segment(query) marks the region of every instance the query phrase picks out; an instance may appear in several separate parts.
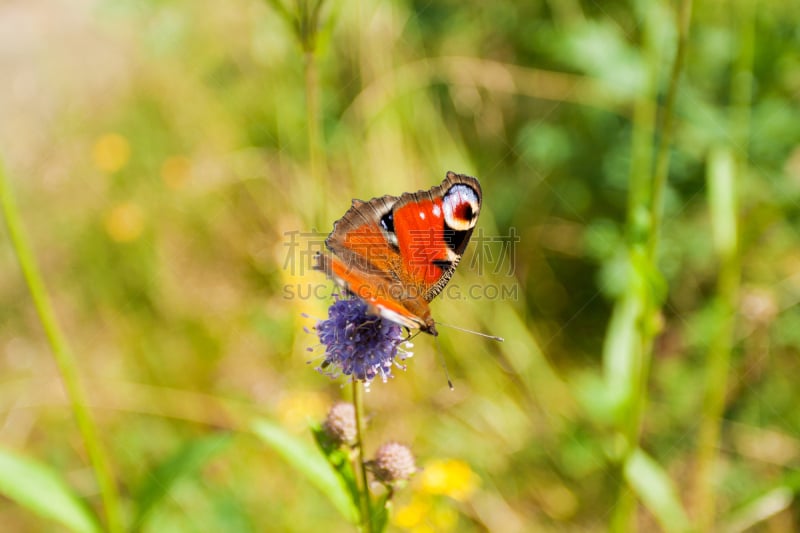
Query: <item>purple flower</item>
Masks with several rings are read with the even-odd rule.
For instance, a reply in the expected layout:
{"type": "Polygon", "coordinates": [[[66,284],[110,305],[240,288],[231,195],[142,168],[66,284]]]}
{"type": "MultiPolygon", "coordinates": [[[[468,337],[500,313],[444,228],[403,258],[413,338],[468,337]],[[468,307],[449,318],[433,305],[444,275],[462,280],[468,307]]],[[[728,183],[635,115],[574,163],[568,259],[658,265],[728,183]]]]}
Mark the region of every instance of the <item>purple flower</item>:
{"type": "Polygon", "coordinates": [[[406,368],[398,362],[413,355],[404,349],[412,346],[403,333],[402,327],[390,321],[368,313],[368,305],[358,298],[342,298],[337,300],[330,306],[328,319],[319,321],[315,328],[320,341],[325,349],[325,359],[318,369],[334,376],[340,373],[350,376],[354,380],[362,381],[368,384],[378,375],[385,382],[391,376],[392,367],[406,368]]]}

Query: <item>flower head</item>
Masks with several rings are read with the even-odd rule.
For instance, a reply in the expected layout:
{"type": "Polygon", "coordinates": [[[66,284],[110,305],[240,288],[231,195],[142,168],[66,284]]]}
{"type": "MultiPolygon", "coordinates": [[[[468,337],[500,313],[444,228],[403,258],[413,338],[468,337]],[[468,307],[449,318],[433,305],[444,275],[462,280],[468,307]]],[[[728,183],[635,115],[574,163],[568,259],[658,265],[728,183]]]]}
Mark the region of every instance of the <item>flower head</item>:
{"type": "Polygon", "coordinates": [[[331,407],[322,426],[325,433],[335,444],[351,444],[355,442],[357,438],[357,429],[355,415],[355,410],[353,404],[345,402],[338,402],[331,407]]]}
{"type": "Polygon", "coordinates": [[[384,483],[390,483],[407,480],[418,470],[416,466],[413,454],[407,446],[396,442],[389,442],[384,444],[378,449],[374,460],[369,463],[376,479],[384,483]]]}
{"type": "Polygon", "coordinates": [[[328,319],[318,322],[315,328],[321,343],[325,348],[325,358],[319,369],[335,376],[340,372],[356,380],[368,383],[378,375],[385,381],[390,377],[393,365],[404,368],[397,360],[404,360],[413,354],[404,349],[412,346],[403,334],[401,326],[377,316],[368,313],[368,305],[358,298],[342,298],[337,300],[330,306],[328,319]]]}

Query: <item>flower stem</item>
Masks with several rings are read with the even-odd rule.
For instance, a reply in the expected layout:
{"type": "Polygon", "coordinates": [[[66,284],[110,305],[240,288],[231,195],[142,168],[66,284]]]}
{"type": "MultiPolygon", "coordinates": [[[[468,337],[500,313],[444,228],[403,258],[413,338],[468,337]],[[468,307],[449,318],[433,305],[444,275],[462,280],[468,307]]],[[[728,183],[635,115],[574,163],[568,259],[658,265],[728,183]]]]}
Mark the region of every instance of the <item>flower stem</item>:
{"type": "Polygon", "coordinates": [[[0,161],[0,204],[12,247],[15,253],[39,318],[49,343],[70,401],[71,407],[90,459],[99,488],[105,511],[107,530],[114,533],[123,531],[120,511],[119,498],[106,453],[98,436],[97,428],[87,405],[86,394],[80,379],[76,362],[57,320],[53,307],[29,244],[23,230],[21,218],[12,195],[11,185],[0,161]]]}
{"type": "Polygon", "coordinates": [[[357,437],[358,459],[361,478],[361,494],[362,528],[365,533],[372,533],[373,529],[372,524],[372,504],[370,496],[367,474],[364,456],[364,437],[363,408],[362,387],[358,381],[353,380],[353,403],[355,411],[357,437]]]}

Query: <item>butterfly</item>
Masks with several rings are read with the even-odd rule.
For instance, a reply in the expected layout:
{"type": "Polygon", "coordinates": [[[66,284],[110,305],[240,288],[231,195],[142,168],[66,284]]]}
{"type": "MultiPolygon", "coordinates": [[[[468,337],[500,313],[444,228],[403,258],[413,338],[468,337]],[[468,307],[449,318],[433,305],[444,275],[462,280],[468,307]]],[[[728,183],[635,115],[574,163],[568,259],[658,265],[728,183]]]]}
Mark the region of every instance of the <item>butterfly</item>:
{"type": "Polygon", "coordinates": [[[388,195],[364,201],[354,199],[350,208],[335,224],[325,243],[328,251],[317,253],[315,269],[325,272],[348,292],[366,302],[372,312],[410,329],[417,328],[436,337],[437,331],[428,305],[444,288],[451,278],[466,248],[480,213],[482,193],[478,179],[448,171],[443,183],[428,190],[403,194],[399,197],[388,195]]]}

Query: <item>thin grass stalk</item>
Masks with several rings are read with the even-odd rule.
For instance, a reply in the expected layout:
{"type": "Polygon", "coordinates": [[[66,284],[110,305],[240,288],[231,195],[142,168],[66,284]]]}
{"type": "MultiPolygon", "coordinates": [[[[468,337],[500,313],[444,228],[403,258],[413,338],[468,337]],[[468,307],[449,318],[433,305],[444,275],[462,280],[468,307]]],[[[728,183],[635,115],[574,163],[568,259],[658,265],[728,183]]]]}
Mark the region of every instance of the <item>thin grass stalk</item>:
{"type": "Polygon", "coordinates": [[[657,261],[657,252],[664,211],[664,197],[669,171],[670,154],[675,130],[675,105],[679,84],[685,61],[692,15],[693,0],[681,0],[678,15],[678,24],[677,47],[665,100],[662,116],[661,137],[656,156],[653,184],[651,210],[650,237],[648,241],[648,251],[651,263],[655,265],[657,261]]]}
{"type": "Polygon", "coordinates": [[[100,492],[108,531],[115,533],[123,531],[118,492],[106,452],[99,438],[96,425],[89,409],[86,393],[81,381],[75,358],[61,329],[29,243],[25,235],[21,218],[14,199],[10,183],[3,166],[0,161],[0,204],[9,235],[10,241],[49,344],[69,399],[71,408],[88,454],[100,492]]]}
{"type": "Polygon", "coordinates": [[[355,411],[357,438],[357,446],[358,464],[361,481],[360,486],[362,524],[362,530],[366,533],[373,533],[372,512],[372,505],[369,488],[364,450],[364,423],[362,385],[354,379],[352,383],[353,391],[353,403],[355,411]]]}
{"type": "MultiPolygon", "coordinates": [[[[653,142],[657,112],[655,95],[658,81],[659,50],[652,45],[651,28],[653,16],[648,13],[643,33],[647,69],[645,86],[634,104],[631,146],[631,159],[626,230],[629,256],[642,249],[647,237],[648,225],[647,207],[651,193],[651,174],[653,155],[653,142]]],[[[617,300],[607,335],[617,337],[627,330],[633,337],[626,348],[630,351],[627,368],[622,369],[628,376],[607,375],[607,385],[619,381],[619,385],[627,388],[640,381],[638,377],[644,343],[640,335],[640,325],[647,308],[646,303],[640,301],[644,292],[633,283],[634,277],[641,276],[631,261],[631,280],[625,294],[617,300]],[[626,322],[615,326],[618,320],[626,322]]],[[[618,429],[625,437],[626,441],[616,467],[616,500],[609,524],[609,530],[613,532],[628,532],[636,509],[636,497],[627,485],[623,474],[625,461],[634,448],[638,437],[631,434],[631,425],[625,426],[624,420],[620,420],[618,429]]],[[[611,350],[603,350],[608,372],[617,373],[619,369],[608,368],[608,358],[611,350]]],[[[629,403],[632,397],[638,395],[637,389],[626,393],[626,407],[630,407],[629,403]]],[[[619,344],[613,339],[607,339],[608,344],[619,344]]],[[[619,390],[617,386],[611,386],[612,390],[619,390]]]]}
{"type": "Polygon", "coordinates": [[[319,165],[321,157],[320,129],[319,102],[318,94],[319,90],[318,83],[318,77],[315,51],[311,49],[304,52],[304,78],[306,102],[307,138],[309,163],[312,176],[316,181],[319,174],[319,165]]]}
{"type": "Polygon", "coordinates": [[[305,203],[314,202],[306,212],[315,220],[309,220],[313,227],[318,227],[325,216],[325,203],[320,200],[324,197],[319,192],[324,190],[324,152],[321,133],[321,118],[319,102],[319,87],[317,57],[317,45],[322,9],[326,0],[295,0],[293,12],[279,0],[265,0],[292,30],[303,55],[303,69],[304,77],[303,88],[305,99],[306,137],[308,164],[310,179],[308,186],[299,190],[305,203]]]}
{"type": "MultiPolygon", "coordinates": [[[[717,322],[709,348],[707,358],[705,394],[697,446],[697,458],[694,499],[696,521],[701,531],[712,531],[715,515],[716,500],[714,482],[714,468],[717,462],[717,451],[726,396],[736,314],[740,273],[738,256],[735,245],[731,249],[720,256],[721,262],[716,291],[715,313],[717,322]]],[[[736,221],[735,202],[731,202],[722,217],[727,220],[736,221]]],[[[730,194],[735,196],[735,185],[734,170],[730,169],[731,176],[726,185],[730,190],[730,194]]],[[[713,174],[715,164],[711,162],[709,172],[713,174]]],[[[714,157],[727,157],[722,154],[714,157]]]]}
{"type": "Polygon", "coordinates": [[[657,72],[651,65],[659,59],[652,56],[648,62],[651,66],[651,70],[648,75],[647,87],[634,103],[631,154],[631,166],[629,182],[628,209],[626,224],[628,244],[633,245],[641,243],[644,239],[647,229],[647,207],[651,193],[651,183],[649,178],[652,166],[653,153],[652,142],[655,128],[657,109],[655,102],[655,88],[657,72]]]}
{"type": "MultiPolygon", "coordinates": [[[[678,39],[675,57],[670,75],[664,106],[661,112],[660,138],[656,151],[651,193],[649,233],[647,243],[647,267],[650,272],[645,275],[655,275],[658,271],[658,247],[663,220],[665,192],[668,180],[670,156],[675,130],[675,104],[687,49],[692,9],[692,0],[681,0],[678,16],[678,39]]],[[[661,304],[652,287],[648,286],[644,293],[646,300],[639,326],[641,337],[641,355],[636,396],[629,421],[628,436],[630,442],[638,442],[647,401],[647,385],[652,358],[653,345],[657,331],[655,323],[661,304]]]]}
{"type": "MultiPolygon", "coordinates": [[[[653,42],[655,24],[659,24],[655,16],[656,11],[651,7],[646,16],[643,39],[648,67],[648,90],[643,92],[635,104],[630,187],[628,209],[627,231],[634,277],[639,283],[631,283],[625,299],[639,299],[638,311],[629,318],[634,321],[635,337],[632,341],[629,373],[631,378],[629,403],[625,411],[627,416],[621,429],[625,438],[625,448],[620,463],[620,472],[631,453],[638,447],[642,422],[648,398],[647,389],[654,339],[657,332],[654,324],[660,305],[653,278],[658,273],[657,254],[660,230],[663,220],[663,201],[669,169],[669,154],[674,134],[675,101],[686,53],[692,6],[691,0],[682,0],[678,17],[678,42],[661,116],[660,135],[653,166],[653,140],[655,136],[657,110],[653,102],[658,82],[658,66],[661,62],[661,47],[653,42]]],[[[611,531],[630,531],[636,508],[636,497],[620,476],[617,499],[610,523],[611,531]]]]}
{"type": "Polygon", "coordinates": [[[695,513],[697,522],[702,531],[713,527],[715,520],[716,497],[714,483],[714,467],[717,461],[720,434],[725,405],[741,279],[741,268],[738,250],[738,229],[737,184],[743,180],[747,169],[751,102],[752,98],[752,72],[754,57],[756,0],[740,0],[736,5],[734,20],[741,20],[741,43],[731,84],[731,115],[732,133],[730,155],[731,173],[728,194],[731,200],[721,207],[727,207],[726,211],[718,214],[719,231],[728,231],[732,242],[727,245],[718,238],[717,245],[721,263],[717,286],[718,326],[709,348],[706,373],[706,386],[701,426],[699,431],[694,486],[695,513]]]}
{"type": "MultiPolygon", "coordinates": [[[[667,89],[664,106],[661,112],[660,137],[656,152],[650,208],[649,236],[647,242],[647,264],[652,273],[658,272],[658,249],[664,210],[664,198],[668,180],[670,156],[675,130],[675,105],[687,50],[693,3],[692,0],[682,0],[679,8],[677,46],[667,89]]],[[[632,413],[629,437],[638,440],[647,398],[647,383],[652,355],[653,344],[657,330],[654,324],[656,315],[659,311],[661,303],[652,289],[644,292],[648,296],[640,327],[642,338],[642,363],[636,403],[632,413]]]]}
{"type": "Polygon", "coordinates": [[[323,165],[324,155],[321,134],[321,119],[319,101],[319,85],[317,59],[317,45],[321,11],[325,0],[299,0],[298,5],[298,38],[303,51],[304,61],[304,88],[306,104],[306,124],[309,170],[313,187],[309,198],[317,198],[317,204],[311,212],[319,219],[313,221],[313,227],[319,227],[320,219],[325,218],[324,203],[319,200],[323,197],[318,193],[324,190],[323,165]]]}

